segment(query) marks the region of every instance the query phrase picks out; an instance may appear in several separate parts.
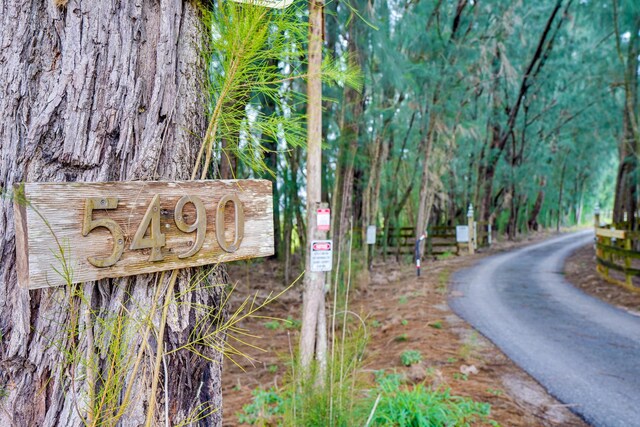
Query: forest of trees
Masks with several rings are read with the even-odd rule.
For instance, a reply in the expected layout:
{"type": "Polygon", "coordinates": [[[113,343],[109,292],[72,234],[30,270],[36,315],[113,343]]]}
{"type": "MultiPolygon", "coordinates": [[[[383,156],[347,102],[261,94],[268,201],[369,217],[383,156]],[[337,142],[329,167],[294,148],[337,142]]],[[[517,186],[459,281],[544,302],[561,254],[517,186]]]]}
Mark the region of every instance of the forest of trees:
{"type": "MultiPolygon", "coordinates": [[[[370,254],[362,243],[367,225],[376,225],[383,233],[395,227],[412,227],[417,237],[431,226],[465,222],[469,204],[475,206],[476,218],[511,238],[527,231],[589,222],[596,204],[613,213],[613,220],[638,229],[640,129],[638,99],[640,60],[640,3],[636,0],[372,0],[313,1],[317,22],[322,22],[322,200],[332,209],[331,231],[336,257],[351,247],[361,251],[355,262],[366,266],[370,254]]],[[[81,0],[41,2],[4,2],[0,11],[0,185],[3,191],[22,181],[96,181],[261,178],[273,180],[276,257],[284,262],[284,281],[289,284],[303,268],[309,225],[307,218],[307,98],[317,98],[318,86],[307,85],[317,77],[308,65],[309,4],[297,1],[285,9],[268,9],[225,2],[162,0],[135,3],[108,1],[98,7],[81,0]]],[[[59,390],[95,394],[91,379],[66,366],[87,367],[53,351],[52,336],[64,334],[66,323],[76,328],[57,345],[74,347],[73,355],[91,354],[95,348],[90,324],[117,308],[119,317],[132,312],[137,322],[116,324],[123,335],[159,320],[134,311],[157,303],[162,280],[183,297],[195,271],[92,283],[79,294],[76,288],[13,293],[16,281],[13,218],[9,197],[0,203],[0,287],[3,384],[12,383],[10,402],[35,402],[10,415],[0,412],[0,419],[26,425],[46,417],[50,425],[96,425],[91,408],[82,420],[73,400],[59,390]],[[87,303],[92,315],[81,315],[87,303]]],[[[206,411],[220,402],[220,351],[214,344],[197,358],[174,352],[167,357],[172,372],[189,372],[190,377],[170,376],[165,386],[182,399],[171,407],[171,422],[184,422],[207,401],[206,411]]],[[[210,315],[223,301],[220,288],[194,292],[192,300],[171,314],[157,351],[188,347],[189,335],[210,315]]],[[[129,396],[158,386],[160,359],[156,360],[154,380],[137,371],[136,352],[145,353],[145,342],[137,339],[120,343],[126,380],[119,385],[129,396]]],[[[130,425],[151,425],[161,416],[147,408],[156,396],[130,404],[104,399],[116,424],[127,408],[130,425]]],[[[98,351],[97,371],[109,371],[110,354],[106,345],[98,351]]],[[[216,267],[206,277],[212,283],[226,283],[225,269],[216,267]]],[[[225,332],[215,329],[213,343],[224,342],[225,332]]],[[[212,410],[213,423],[221,423],[221,415],[212,410]]],[[[164,307],[168,307],[173,294],[167,291],[164,307]]]]}
{"type": "MultiPolygon", "coordinates": [[[[604,0],[504,1],[440,1],[426,2],[328,2],[325,7],[324,55],[346,66],[350,64],[361,71],[362,88],[339,84],[324,87],[322,197],[332,208],[332,236],[339,251],[346,247],[351,226],[358,246],[367,225],[377,225],[380,231],[394,227],[413,227],[419,236],[428,226],[463,221],[470,203],[476,208],[477,219],[492,223],[495,229],[510,236],[544,227],[559,227],[590,221],[595,204],[612,210],[615,198],[617,218],[637,209],[637,87],[640,5],[633,1],[604,0]]],[[[290,266],[291,253],[305,247],[305,147],[288,144],[285,136],[267,147],[267,159],[275,175],[276,227],[277,255],[287,262],[287,279],[291,279],[290,266]]],[[[254,139],[238,137],[236,146],[224,145],[225,157],[238,177],[255,177],[254,167],[237,160],[237,154],[254,146],[261,133],[256,129],[254,139]]],[[[250,118],[253,111],[271,108],[256,97],[247,99],[244,108],[250,118]]],[[[280,94],[285,98],[288,92],[304,92],[304,81],[283,82],[280,94]]],[[[286,74],[290,65],[283,61],[279,65],[286,74]]],[[[305,15],[304,6],[297,12],[291,15],[305,15]]]]}

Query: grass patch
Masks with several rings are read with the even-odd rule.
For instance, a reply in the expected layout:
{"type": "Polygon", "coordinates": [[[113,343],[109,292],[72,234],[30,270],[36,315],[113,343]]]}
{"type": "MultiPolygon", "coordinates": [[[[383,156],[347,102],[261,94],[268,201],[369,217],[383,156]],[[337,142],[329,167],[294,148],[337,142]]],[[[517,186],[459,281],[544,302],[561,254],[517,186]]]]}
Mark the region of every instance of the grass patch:
{"type": "Polygon", "coordinates": [[[420,351],[414,350],[405,350],[401,355],[401,361],[403,365],[408,366],[409,366],[420,363],[422,360],[422,356],[420,351]]]}

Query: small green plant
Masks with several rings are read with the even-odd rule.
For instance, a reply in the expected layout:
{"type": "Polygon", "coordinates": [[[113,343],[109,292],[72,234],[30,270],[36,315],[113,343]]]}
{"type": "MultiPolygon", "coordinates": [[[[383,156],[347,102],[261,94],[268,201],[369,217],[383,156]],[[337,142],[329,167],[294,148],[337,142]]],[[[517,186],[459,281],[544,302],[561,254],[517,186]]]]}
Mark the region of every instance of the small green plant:
{"type": "Polygon", "coordinates": [[[407,326],[408,324],[408,320],[404,319],[401,321],[401,323],[403,326],[407,326]]]}
{"type": "Polygon", "coordinates": [[[239,423],[253,425],[259,423],[266,424],[274,418],[284,413],[284,400],[273,387],[268,390],[258,388],[252,391],[253,399],[252,403],[243,406],[243,412],[237,414],[239,423]]]}
{"type": "Polygon", "coordinates": [[[270,330],[276,330],[280,328],[280,322],[277,320],[272,320],[264,323],[265,328],[269,329],[270,330]]]}
{"type": "Polygon", "coordinates": [[[289,329],[298,330],[301,328],[301,320],[296,319],[289,315],[286,320],[283,321],[283,322],[285,329],[289,329]]]}
{"type": "Polygon", "coordinates": [[[382,326],[382,324],[379,320],[375,319],[371,322],[371,326],[375,328],[378,328],[382,326]]]}
{"type": "Polygon", "coordinates": [[[418,384],[414,386],[403,385],[401,376],[397,374],[386,374],[382,372],[377,374],[377,387],[368,400],[363,403],[362,408],[367,410],[372,416],[370,426],[396,426],[400,427],[421,426],[452,426],[467,427],[484,423],[492,425],[497,425],[494,420],[489,419],[491,407],[488,403],[476,402],[470,399],[451,395],[450,389],[434,390],[428,388],[423,384],[418,384]],[[371,410],[374,406],[374,400],[378,400],[375,410],[371,410]]]}
{"type": "Polygon", "coordinates": [[[446,360],[447,363],[457,363],[458,361],[459,360],[455,357],[448,357],[446,360]]]}
{"type": "Polygon", "coordinates": [[[406,295],[405,297],[404,295],[399,298],[398,303],[403,305],[408,303],[408,299],[406,295]]]}
{"type": "Polygon", "coordinates": [[[278,365],[274,364],[268,367],[268,372],[272,374],[275,374],[278,370],[278,365]]]}
{"type": "Polygon", "coordinates": [[[441,320],[437,320],[437,321],[432,322],[428,324],[431,327],[435,329],[443,329],[443,325],[441,320]]]}
{"type": "Polygon", "coordinates": [[[409,366],[420,363],[422,360],[422,356],[420,351],[414,350],[405,350],[401,355],[401,361],[403,365],[408,366],[409,366]]]}
{"type": "Polygon", "coordinates": [[[466,380],[468,380],[468,376],[469,375],[465,374],[459,372],[457,372],[453,374],[453,378],[456,380],[468,381],[466,380]]]}
{"type": "Polygon", "coordinates": [[[451,253],[453,252],[447,251],[441,254],[437,255],[437,259],[440,260],[445,260],[450,258],[455,254],[451,253]]]}
{"type": "Polygon", "coordinates": [[[404,333],[400,335],[395,337],[394,340],[397,342],[404,342],[408,341],[408,334],[404,333]]]}
{"type": "Polygon", "coordinates": [[[493,389],[489,388],[488,390],[487,388],[487,392],[495,396],[500,396],[504,394],[504,393],[502,390],[498,389],[493,389]]]}

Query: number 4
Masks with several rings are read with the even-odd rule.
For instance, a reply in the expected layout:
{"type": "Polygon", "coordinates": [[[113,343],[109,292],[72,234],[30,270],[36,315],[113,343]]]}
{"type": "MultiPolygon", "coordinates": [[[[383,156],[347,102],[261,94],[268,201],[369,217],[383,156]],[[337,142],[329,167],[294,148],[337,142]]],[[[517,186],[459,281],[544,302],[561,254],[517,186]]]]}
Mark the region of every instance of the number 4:
{"type": "Polygon", "coordinates": [[[166,245],[165,235],[161,232],[160,223],[160,208],[159,195],[156,194],[149,205],[140,225],[135,234],[130,247],[132,250],[150,248],[151,250],[149,261],[160,261],[164,258],[160,249],[166,245]],[[150,237],[145,237],[146,232],[150,227],[150,237]]]}

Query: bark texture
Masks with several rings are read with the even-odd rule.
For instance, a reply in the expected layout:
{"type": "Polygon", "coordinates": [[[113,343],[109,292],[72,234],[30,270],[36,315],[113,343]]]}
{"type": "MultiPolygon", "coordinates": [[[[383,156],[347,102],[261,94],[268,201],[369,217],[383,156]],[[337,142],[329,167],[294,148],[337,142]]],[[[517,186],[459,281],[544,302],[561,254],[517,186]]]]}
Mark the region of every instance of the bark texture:
{"type": "MultiPolygon", "coordinates": [[[[308,67],[309,77],[307,87],[307,126],[308,130],[307,147],[307,250],[313,241],[326,239],[326,232],[317,230],[316,217],[316,210],[321,207],[321,188],[322,182],[321,171],[322,155],[321,151],[322,135],[322,90],[321,77],[323,18],[324,0],[310,0],[309,5],[309,54],[308,67]]],[[[308,373],[313,361],[317,362],[321,371],[317,377],[319,381],[323,381],[323,374],[326,363],[326,350],[327,346],[326,337],[325,302],[324,285],[326,276],[324,272],[312,272],[310,266],[310,250],[306,251],[302,321],[299,350],[301,367],[308,373]]]]}
{"type": "MultiPolygon", "coordinates": [[[[188,179],[206,123],[202,86],[205,69],[199,54],[201,28],[195,5],[180,0],[88,1],[73,0],[58,8],[52,1],[1,0],[0,11],[0,186],[8,190],[15,182],[64,181],[99,181],[188,179]]],[[[154,295],[162,303],[169,282],[153,275],[83,284],[76,290],[64,286],[30,292],[16,287],[13,211],[9,198],[0,199],[0,296],[0,324],[3,334],[0,350],[0,385],[9,395],[0,399],[0,426],[80,426],[87,419],[109,424],[117,414],[117,406],[111,406],[111,413],[96,414],[91,410],[93,398],[112,385],[105,383],[117,360],[124,365],[121,390],[114,395],[121,404],[130,383],[130,397],[119,425],[143,426],[150,400],[158,397],[152,424],[177,424],[193,415],[195,408],[204,404],[214,413],[201,422],[205,425],[221,425],[221,353],[214,348],[193,344],[209,361],[183,350],[165,355],[157,396],[150,396],[151,375],[156,365],[157,332],[162,310],[152,311],[154,295]],[[138,370],[131,369],[140,349],[143,353],[138,370]],[[144,332],[147,324],[153,325],[146,341],[144,332]]],[[[163,338],[167,352],[180,347],[220,321],[206,319],[220,311],[222,288],[199,286],[195,292],[186,292],[192,271],[180,273],[173,289],[176,295],[167,312],[163,338]],[[212,308],[208,314],[196,308],[201,304],[212,308]]],[[[203,283],[222,283],[226,278],[223,270],[213,270],[203,283]]],[[[224,336],[220,333],[213,338],[222,348],[224,336]]]]}

